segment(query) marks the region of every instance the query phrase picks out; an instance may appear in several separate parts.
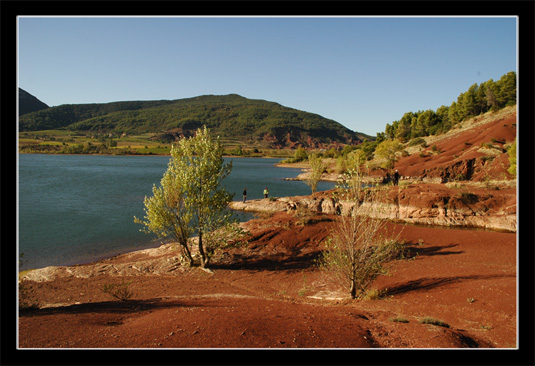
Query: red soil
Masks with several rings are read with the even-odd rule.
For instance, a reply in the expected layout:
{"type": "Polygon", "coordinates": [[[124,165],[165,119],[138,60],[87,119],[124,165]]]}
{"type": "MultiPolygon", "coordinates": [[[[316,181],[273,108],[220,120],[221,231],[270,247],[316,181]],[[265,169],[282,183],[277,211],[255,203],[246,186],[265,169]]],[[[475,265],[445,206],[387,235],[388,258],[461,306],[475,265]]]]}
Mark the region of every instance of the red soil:
{"type": "MultiPolygon", "coordinates": [[[[314,264],[335,217],[317,215],[316,220],[302,226],[292,214],[280,213],[271,219],[249,222],[254,238],[246,248],[233,249],[214,263],[213,274],[197,269],[177,270],[165,275],[143,275],[127,277],[135,294],[127,303],[114,300],[100,290],[105,283],[119,283],[118,278],[107,273],[88,278],[61,277],[49,282],[30,282],[31,294],[45,308],[22,312],[19,321],[19,345],[23,348],[322,348],[451,348],[480,347],[507,348],[517,346],[516,234],[484,231],[392,225],[399,230],[409,252],[409,259],[396,260],[388,276],[380,277],[372,286],[383,292],[383,297],[373,300],[327,299],[331,296],[346,296],[338,287],[325,280],[325,275],[314,264]],[[424,316],[444,321],[449,327],[419,323],[424,316]],[[405,319],[406,323],[392,320],[396,318],[405,319]]],[[[122,255],[100,263],[117,264],[125,260],[122,255]]]]}

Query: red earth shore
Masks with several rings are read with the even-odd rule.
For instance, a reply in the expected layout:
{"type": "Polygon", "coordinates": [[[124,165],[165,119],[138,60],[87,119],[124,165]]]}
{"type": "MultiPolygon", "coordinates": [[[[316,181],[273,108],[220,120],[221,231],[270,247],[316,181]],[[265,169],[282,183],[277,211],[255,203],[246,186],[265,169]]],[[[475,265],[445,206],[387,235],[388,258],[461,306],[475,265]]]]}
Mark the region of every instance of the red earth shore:
{"type": "Polygon", "coordinates": [[[154,263],[171,263],[177,252],[165,248],[126,254],[92,264],[70,267],[44,280],[38,276],[27,282],[31,298],[37,300],[42,308],[20,312],[18,338],[20,348],[254,348],[352,348],[513,348],[517,347],[516,234],[478,230],[452,229],[394,224],[389,225],[400,231],[408,252],[407,258],[395,262],[389,276],[379,278],[373,285],[382,295],[376,300],[349,300],[339,287],[329,282],[314,262],[337,217],[319,214],[305,226],[290,213],[278,213],[268,219],[251,220],[247,225],[253,236],[246,247],[231,250],[214,262],[212,274],[196,268],[188,269],[176,266],[158,271],[154,263]],[[118,283],[123,280],[131,281],[132,298],[125,302],[115,300],[101,290],[105,284],[118,283]],[[425,317],[442,321],[446,326],[422,324],[425,317]]]}

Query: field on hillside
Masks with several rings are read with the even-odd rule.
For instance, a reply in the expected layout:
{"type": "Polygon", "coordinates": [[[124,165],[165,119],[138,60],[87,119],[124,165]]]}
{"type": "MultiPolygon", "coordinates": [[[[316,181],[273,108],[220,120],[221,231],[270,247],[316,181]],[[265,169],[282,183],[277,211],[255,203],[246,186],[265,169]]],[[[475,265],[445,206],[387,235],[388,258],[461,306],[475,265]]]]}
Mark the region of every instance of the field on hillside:
{"type": "MultiPolygon", "coordinates": [[[[137,155],[169,155],[172,143],[155,140],[155,134],[146,134],[134,136],[95,136],[84,131],[54,130],[44,130],[42,131],[20,132],[18,141],[19,145],[19,152],[24,153],[74,154],[84,153],[91,154],[124,155],[128,154],[137,155]]],[[[238,140],[222,139],[221,142],[224,149],[224,155],[251,157],[268,157],[287,158],[293,156],[294,152],[292,149],[274,149],[242,145],[238,140]]]]}

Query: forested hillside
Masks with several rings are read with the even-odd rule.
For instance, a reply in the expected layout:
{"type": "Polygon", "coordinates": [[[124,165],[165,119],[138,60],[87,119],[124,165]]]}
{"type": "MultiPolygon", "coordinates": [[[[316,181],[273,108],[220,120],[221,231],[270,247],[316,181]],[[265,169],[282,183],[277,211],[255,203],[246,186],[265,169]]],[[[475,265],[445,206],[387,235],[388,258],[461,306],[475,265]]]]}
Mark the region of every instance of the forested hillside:
{"type": "Polygon", "coordinates": [[[489,111],[496,111],[505,107],[516,104],[516,73],[512,71],[502,76],[496,83],[491,79],[479,85],[475,83],[466,91],[460,94],[457,99],[449,107],[444,105],[440,107],[435,111],[431,110],[405,113],[401,119],[386,125],[384,134],[380,134],[379,139],[383,138],[390,139],[399,139],[402,143],[414,138],[445,133],[455,125],[463,121],[489,111]]]}
{"type": "Polygon", "coordinates": [[[94,104],[63,105],[21,116],[19,123],[20,132],[56,129],[66,129],[74,131],[89,131],[95,134],[137,135],[147,133],[158,134],[158,138],[169,142],[183,135],[187,136],[204,125],[223,138],[232,138],[246,142],[262,142],[271,146],[290,147],[298,146],[313,147],[321,147],[339,144],[357,144],[366,136],[353,132],[337,122],[318,115],[282,106],[277,103],[261,100],[248,99],[235,94],[220,96],[208,95],[185,99],[154,101],[136,101],[94,104]]]}

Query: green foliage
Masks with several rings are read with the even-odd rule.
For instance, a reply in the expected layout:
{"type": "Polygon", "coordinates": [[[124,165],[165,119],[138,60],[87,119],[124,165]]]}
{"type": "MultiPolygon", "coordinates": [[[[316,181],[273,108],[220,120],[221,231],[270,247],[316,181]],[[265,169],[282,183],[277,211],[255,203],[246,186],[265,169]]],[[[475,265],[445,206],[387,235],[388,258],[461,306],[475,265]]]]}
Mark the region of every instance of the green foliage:
{"type": "Polygon", "coordinates": [[[401,153],[403,148],[402,144],[396,139],[392,140],[386,140],[382,142],[377,146],[375,150],[375,154],[377,157],[385,159],[384,167],[388,170],[392,169],[397,158],[401,153]]]}
{"type": "Polygon", "coordinates": [[[282,163],[293,163],[300,162],[304,161],[308,159],[308,154],[306,150],[302,147],[298,147],[294,153],[294,157],[292,158],[286,159],[282,161],[280,162],[282,163]]]}
{"type": "Polygon", "coordinates": [[[187,260],[192,264],[191,245],[190,236],[194,235],[198,236],[198,250],[201,267],[207,267],[211,256],[219,246],[225,245],[227,236],[215,232],[224,228],[228,228],[231,221],[232,212],[226,208],[233,197],[221,185],[223,179],[230,174],[232,167],[232,162],[225,164],[222,155],[222,148],[218,138],[214,140],[205,126],[203,129],[198,129],[195,136],[181,139],[171,150],[171,158],[161,183],[161,188],[153,187],[153,197],[145,199],[145,221],[135,218],[135,222],[142,224],[146,227],[147,231],[155,233],[160,237],[169,237],[175,240],[180,246],[187,260]]]}
{"type": "Polygon", "coordinates": [[[50,108],[21,116],[19,122],[19,131],[30,131],[65,128],[74,131],[111,132],[117,135],[124,133],[136,135],[144,133],[165,133],[169,131],[181,131],[186,136],[192,135],[197,129],[206,126],[215,134],[224,138],[239,136],[241,140],[260,141],[267,136],[274,141],[283,145],[290,139],[306,145],[309,137],[322,142],[341,142],[356,141],[360,138],[352,131],[334,121],[315,114],[288,108],[272,102],[249,99],[234,94],[218,96],[209,95],[169,101],[139,101],[96,104],[64,105],[50,108]]]}
{"type": "Polygon", "coordinates": [[[388,319],[393,322],[405,323],[409,323],[409,320],[405,319],[407,318],[399,317],[396,317],[388,319]]]}
{"type": "Polygon", "coordinates": [[[171,240],[179,245],[182,257],[189,265],[193,265],[193,260],[190,247],[190,238],[193,232],[191,224],[192,220],[192,213],[187,210],[185,204],[185,186],[172,172],[170,168],[164,173],[160,187],[153,186],[153,197],[145,197],[144,201],[146,217],[145,215],[145,222],[135,217],[134,221],[145,226],[144,232],[149,233],[154,233],[160,238],[171,240]]]}
{"type": "Polygon", "coordinates": [[[489,111],[495,111],[505,107],[516,104],[516,73],[512,71],[501,77],[499,81],[495,82],[491,79],[479,85],[477,83],[470,86],[468,90],[460,94],[457,99],[448,107],[443,105],[435,111],[431,110],[405,113],[401,119],[385,126],[385,137],[389,139],[398,138],[401,142],[405,142],[413,138],[439,134],[447,132],[452,126],[465,120],[489,111]]]}
{"type": "Polygon", "coordinates": [[[121,301],[126,301],[130,299],[134,292],[130,289],[131,281],[127,282],[123,279],[121,283],[117,284],[104,284],[101,291],[112,296],[117,299],[121,301]]]}
{"type": "Polygon", "coordinates": [[[356,151],[362,161],[368,161],[372,159],[373,159],[374,153],[378,143],[374,141],[367,140],[358,146],[356,151]]]}
{"type": "Polygon", "coordinates": [[[441,320],[430,317],[425,317],[421,319],[418,321],[422,324],[429,324],[437,326],[445,327],[446,328],[450,328],[450,325],[446,323],[441,320]]]}
{"type": "Polygon", "coordinates": [[[309,177],[305,179],[305,183],[311,188],[313,194],[316,192],[318,182],[320,181],[323,173],[326,167],[321,157],[316,154],[311,154],[308,159],[311,169],[311,173],[309,177]]]}
{"type": "Polygon", "coordinates": [[[423,147],[427,147],[427,143],[426,142],[423,138],[419,137],[411,140],[410,141],[408,144],[408,146],[412,146],[421,145],[423,147]]]}

